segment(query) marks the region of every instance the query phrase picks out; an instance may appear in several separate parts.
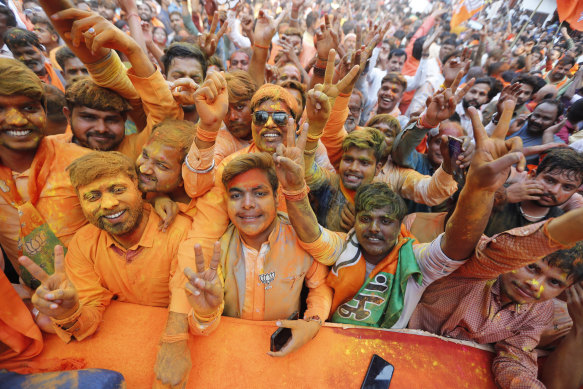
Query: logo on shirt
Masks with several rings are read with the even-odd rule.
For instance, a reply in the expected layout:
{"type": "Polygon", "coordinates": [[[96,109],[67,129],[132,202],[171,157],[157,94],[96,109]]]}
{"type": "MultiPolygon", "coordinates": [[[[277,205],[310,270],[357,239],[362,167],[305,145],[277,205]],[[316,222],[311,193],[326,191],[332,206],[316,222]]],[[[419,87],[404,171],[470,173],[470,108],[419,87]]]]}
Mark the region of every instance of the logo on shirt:
{"type": "Polygon", "coordinates": [[[275,279],[275,272],[271,272],[267,273],[261,274],[257,277],[259,277],[259,281],[265,285],[265,290],[271,289],[273,287],[269,284],[275,279]]]}

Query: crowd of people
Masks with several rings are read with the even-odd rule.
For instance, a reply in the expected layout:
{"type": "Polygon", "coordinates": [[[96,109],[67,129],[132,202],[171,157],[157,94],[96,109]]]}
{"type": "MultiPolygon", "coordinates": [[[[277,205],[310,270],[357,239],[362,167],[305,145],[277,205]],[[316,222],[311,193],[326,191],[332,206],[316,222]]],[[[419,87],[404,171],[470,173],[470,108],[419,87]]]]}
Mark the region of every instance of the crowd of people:
{"type": "Polygon", "coordinates": [[[191,365],[188,337],[212,334],[224,316],[260,321],[271,320],[292,330],[292,338],[272,357],[285,357],[313,339],[325,322],[398,329],[409,328],[494,346],[493,377],[501,388],[579,388],[583,383],[583,94],[583,35],[552,15],[546,22],[534,19],[515,2],[492,2],[468,21],[452,26],[452,2],[436,0],[427,12],[414,12],[404,0],[377,2],[326,1],[102,0],[0,0],[0,268],[0,368],[17,369],[43,350],[42,332],[54,333],[65,342],[80,342],[95,334],[112,300],[168,308],[169,314],[154,369],[157,384],[179,387],[187,381],[191,365]],[[547,354],[543,369],[536,363],[541,352],[547,354]],[[297,310],[301,319],[286,320],[297,310]]]}

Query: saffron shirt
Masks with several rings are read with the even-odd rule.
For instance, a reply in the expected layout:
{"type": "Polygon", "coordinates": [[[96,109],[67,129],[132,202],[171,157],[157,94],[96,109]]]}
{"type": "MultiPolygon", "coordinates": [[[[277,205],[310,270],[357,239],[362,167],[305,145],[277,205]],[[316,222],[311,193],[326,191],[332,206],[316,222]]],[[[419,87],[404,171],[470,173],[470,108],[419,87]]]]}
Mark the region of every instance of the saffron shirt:
{"type": "Polygon", "coordinates": [[[409,328],[426,330],[444,336],[484,343],[494,343],[497,355],[493,362],[493,371],[497,384],[502,387],[523,388],[544,388],[543,384],[537,380],[537,355],[534,349],[538,345],[541,335],[551,322],[554,308],[552,300],[531,304],[502,304],[499,275],[503,274],[539,260],[553,252],[567,247],[551,239],[547,230],[548,220],[508,231],[480,241],[473,256],[455,272],[449,276],[437,281],[427,288],[409,323],[409,328]]]}
{"type": "MultiPolygon", "coordinates": [[[[67,247],[76,231],[85,225],[87,221],[82,211],[76,191],[71,185],[68,173],[65,169],[75,159],[84,155],[90,151],[73,144],[63,144],[54,136],[49,136],[42,139],[36,152],[31,168],[23,172],[19,173],[0,165],[0,188],[6,195],[10,195],[7,184],[2,176],[7,175],[14,180],[18,194],[24,203],[30,201],[55,235],[67,247]],[[49,172],[46,177],[39,172],[45,169],[49,172]]],[[[20,265],[17,260],[23,251],[18,247],[18,242],[21,232],[21,223],[32,222],[28,220],[20,220],[20,216],[15,205],[8,202],[4,196],[0,195],[0,244],[5,251],[14,268],[20,273],[20,265]]]]}
{"type": "Polygon", "coordinates": [[[0,294],[2,297],[2,309],[0,309],[0,369],[8,369],[13,370],[18,368],[22,361],[27,360],[37,355],[42,351],[43,345],[43,338],[40,330],[34,321],[30,312],[4,273],[0,270],[0,294]]]}
{"type": "Polygon", "coordinates": [[[70,281],[74,284],[79,296],[80,309],[70,317],[62,320],[53,320],[53,326],[60,338],[67,342],[74,336],[79,341],[93,334],[99,325],[104,311],[112,299],[138,304],[165,307],[169,305],[171,295],[176,288],[182,289],[183,285],[175,284],[173,279],[176,269],[178,248],[191,224],[191,219],[180,213],[165,232],[159,231],[158,226],[161,220],[148,203],[145,203],[143,212],[149,216],[146,227],[138,243],[127,249],[119,245],[109,233],[92,225],[88,225],[79,230],[71,242],[65,258],[65,269],[70,281]],[[74,324],[66,330],[61,327],[74,324]]]}

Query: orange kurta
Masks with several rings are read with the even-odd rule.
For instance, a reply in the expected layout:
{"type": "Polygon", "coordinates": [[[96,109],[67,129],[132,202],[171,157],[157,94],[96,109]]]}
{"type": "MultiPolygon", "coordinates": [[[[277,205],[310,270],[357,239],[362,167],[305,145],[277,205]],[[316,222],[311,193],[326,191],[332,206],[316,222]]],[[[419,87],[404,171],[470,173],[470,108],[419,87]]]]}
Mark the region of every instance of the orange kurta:
{"type": "MultiPolygon", "coordinates": [[[[16,259],[22,252],[18,245],[18,240],[21,233],[21,223],[17,205],[29,202],[33,205],[56,236],[66,247],[76,231],[87,223],[80,206],[77,194],[70,182],[68,173],[64,170],[71,162],[90,151],[73,144],[64,144],[58,141],[52,135],[42,139],[35,155],[31,168],[21,173],[14,172],[0,164],[0,188],[2,192],[0,196],[0,243],[14,267],[19,271],[20,266],[16,259]],[[8,184],[9,180],[13,180],[18,192],[16,196],[12,196],[8,184]],[[14,198],[14,202],[9,201],[5,198],[14,198]]],[[[26,227],[27,220],[22,220],[26,227]]]]}
{"type": "Polygon", "coordinates": [[[65,259],[65,266],[68,277],[77,289],[81,305],[79,312],[69,318],[60,321],[54,320],[56,332],[63,340],[69,341],[73,335],[79,341],[94,333],[100,323],[103,312],[115,296],[116,300],[146,305],[167,307],[170,301],[171,290],[170,281],[176,269],[178,247],[190,226],[191,220],[180,213],[166,232],[158,231],[158,225],[161,219],[152,209],[149,204],[144,204],[144,211],[149,217],[144,233],[137,244],[127,250],[121,247],[110,234],[92,225],[87,225],[78,232],[70,243],[65,259]],[[69,329],[63,330],[57,324],[63,325],[74,323],[69,329]]]}
{"type": "Polygon", "coordinates": [[[5,369],[13,370],[18,368],[22,361],[29,359],[37,355],[42,351],[43,345],[43,338],[40,330],[34,321],[32,316],[29,310],[23,302],[3,272],[0,272],[0,296],[2,296],[2,309],[0,309],[0,370],[5,369]]]}

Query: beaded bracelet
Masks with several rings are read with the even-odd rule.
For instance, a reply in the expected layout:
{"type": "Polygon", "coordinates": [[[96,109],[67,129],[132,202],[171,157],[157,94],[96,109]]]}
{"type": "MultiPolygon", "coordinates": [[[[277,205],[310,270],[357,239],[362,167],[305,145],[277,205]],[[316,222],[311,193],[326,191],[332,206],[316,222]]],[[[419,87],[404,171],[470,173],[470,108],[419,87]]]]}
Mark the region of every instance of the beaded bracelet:
{"type": "Polygon", "coordinates": [[[432,129],[436,127],[428,124],[425,120],[425,115],[421,115],[418,120],[417,123],[417,127],[424,129],[432,129]]]}

